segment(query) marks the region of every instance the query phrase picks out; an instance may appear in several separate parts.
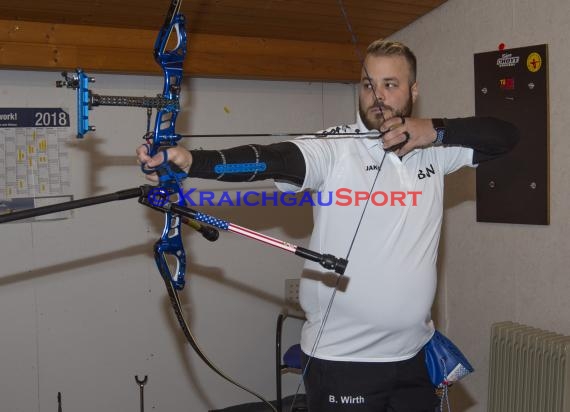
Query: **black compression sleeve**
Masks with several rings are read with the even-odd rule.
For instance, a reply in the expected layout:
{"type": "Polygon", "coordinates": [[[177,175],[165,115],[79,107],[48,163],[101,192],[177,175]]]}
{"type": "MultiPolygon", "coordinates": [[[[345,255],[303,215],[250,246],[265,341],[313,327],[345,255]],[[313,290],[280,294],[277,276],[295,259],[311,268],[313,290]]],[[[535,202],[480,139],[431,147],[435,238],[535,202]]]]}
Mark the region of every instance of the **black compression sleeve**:
{"type": "Polygon", "coordinates": [[[474,149],[473,163],[478,163],[499,157],[507,153],[514,148],[519,139],[519,131],[515,126],[508,122],[492,117],[470,117],[468,118],[444,119],[444,123],[446,128],[446,133],[442,143],[445,145],[457,145],[467,147],[474,149]]]}
{"type": "Polygon", "coordinates": [[[300,150],[293,142],[284,142],[267,145],[246,145],[224,150],[191,150],[193,161],[188,176],[234,182],[251,181],[271,179],[286,181],[299,185],[303,183],[306,169],[304,159],[300,150]],[[216,173],[213,168],[217,165],[243,164],[244,163],[266,163],[266,170],[262,172],[216,173]]]}

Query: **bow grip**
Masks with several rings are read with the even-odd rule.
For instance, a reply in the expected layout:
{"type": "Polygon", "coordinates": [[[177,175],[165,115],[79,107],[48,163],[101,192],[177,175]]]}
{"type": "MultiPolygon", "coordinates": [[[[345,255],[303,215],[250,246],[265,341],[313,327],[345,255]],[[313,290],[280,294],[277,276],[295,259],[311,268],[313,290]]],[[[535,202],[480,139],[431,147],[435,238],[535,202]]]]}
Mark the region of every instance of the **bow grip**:
{"type": "MultiPolygon", "coordinates": [[[[148,175],[156,172],[158,176],[161,183],[166,183],[170,180],[175,180],[173,181],[179,182],[188,177],[187,173],[174,163],[168,161],[168,153],[165,149],[163,152],[162,150],[163,159],[160,165],[154,168],[146,168],[146,163],[141,164],[141,170],[143,173],[148,175]]],[[[153,147],[149,144],[144,144],[150,157],[158,153],[158,148],[153,147]]]]}
{"type": "MultiPolygon", "coordinates": [[[[164,186],[168,187],[170,183],[174,182],[177,185],[173,188],[177,189],[177,192],[181,192],[180,186],[180,182],[184,179],[188,177],[187,173],[175,164],[171,162],[163,162],[160,166],[155,169],[159,179],[160,186],[164,186]]],[[[185,203],[177,203],[183,206],[185,203]]],[[[181,195],[183,193],[178,193],[181,195]]]]}

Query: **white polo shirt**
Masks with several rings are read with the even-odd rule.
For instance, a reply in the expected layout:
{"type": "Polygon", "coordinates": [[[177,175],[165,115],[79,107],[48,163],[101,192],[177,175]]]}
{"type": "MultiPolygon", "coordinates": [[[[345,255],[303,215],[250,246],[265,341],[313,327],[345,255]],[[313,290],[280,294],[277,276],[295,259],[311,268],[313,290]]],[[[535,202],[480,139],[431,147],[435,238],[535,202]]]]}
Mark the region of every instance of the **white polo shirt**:
{"type": "MultiPolygon", "coordinates": [[[[473,149],[459,147],[431,147],[412,151],[401,160],[393,152],[388,152],[373,190],[375,202],[368,205],[349,257],[345,277],[347,281],[346,289],[338,290],[328,319],[314,355],[322,359],[347,361],[384,362],[404,360],[413,357],[432,336],[434,329],[430,313],[436,289],[436,264],[443,209],[444,176],[466,165],[472,166],[473,149]]],[[[321,203],[328,204],[332,194],[332,205],[314,207],[314,227],[309,248],[316,251],[346,257],[365,203],[362,199],[356,206],[355,192],[360,191],[363,198],[370,190],[384,154],[378,139],[352,138],[294,140],[305,158],[306,174],[302,187],[286,183],[277,183],[281,190],[301,191],[307,189],[321,192],[321,203]]],[[[333,289],[330,274],[317,263],[307,261],[301,281],[300,300],[307,317],[302,333],[301,345],[304,352],[310,355],[333,289]]],[[[368,131],[358,117],[356,124],[345,126],[345,131],[368,131]]]]}

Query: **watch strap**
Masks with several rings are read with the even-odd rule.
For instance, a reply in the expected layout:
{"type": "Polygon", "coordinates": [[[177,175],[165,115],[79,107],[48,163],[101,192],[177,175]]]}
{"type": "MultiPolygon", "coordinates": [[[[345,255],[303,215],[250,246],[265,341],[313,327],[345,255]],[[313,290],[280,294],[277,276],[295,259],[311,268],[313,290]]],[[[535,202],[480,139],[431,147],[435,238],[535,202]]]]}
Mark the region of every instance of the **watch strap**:
{"type": "Polygon", "coordinates": [[[439,146],[442,145],[446,134],[446,127],[443,119],[439,118],[433,118],[432,121],[432,125],[434,129],[436,132],[436,137],[432,144],[435,146],[439,146]]]}

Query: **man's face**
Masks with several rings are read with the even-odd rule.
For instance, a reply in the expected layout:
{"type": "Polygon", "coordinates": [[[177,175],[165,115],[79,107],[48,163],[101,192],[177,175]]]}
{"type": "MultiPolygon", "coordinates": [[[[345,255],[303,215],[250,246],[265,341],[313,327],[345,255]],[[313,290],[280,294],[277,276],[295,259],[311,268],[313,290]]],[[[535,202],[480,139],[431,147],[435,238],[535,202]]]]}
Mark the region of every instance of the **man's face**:
{"type": "Polygon", "coordinates": [[[365,126],[369,129],[380,130],[385,120],[394,117],[406,117],[411,116],[413,105],[417,97],[417,84],[410,85],[410,70],[409,65],[403,56],[379,56],[367,55],[364,64],[367,70],[362,69],[359,96],[359,109],[361,118],[365,126]]]}

